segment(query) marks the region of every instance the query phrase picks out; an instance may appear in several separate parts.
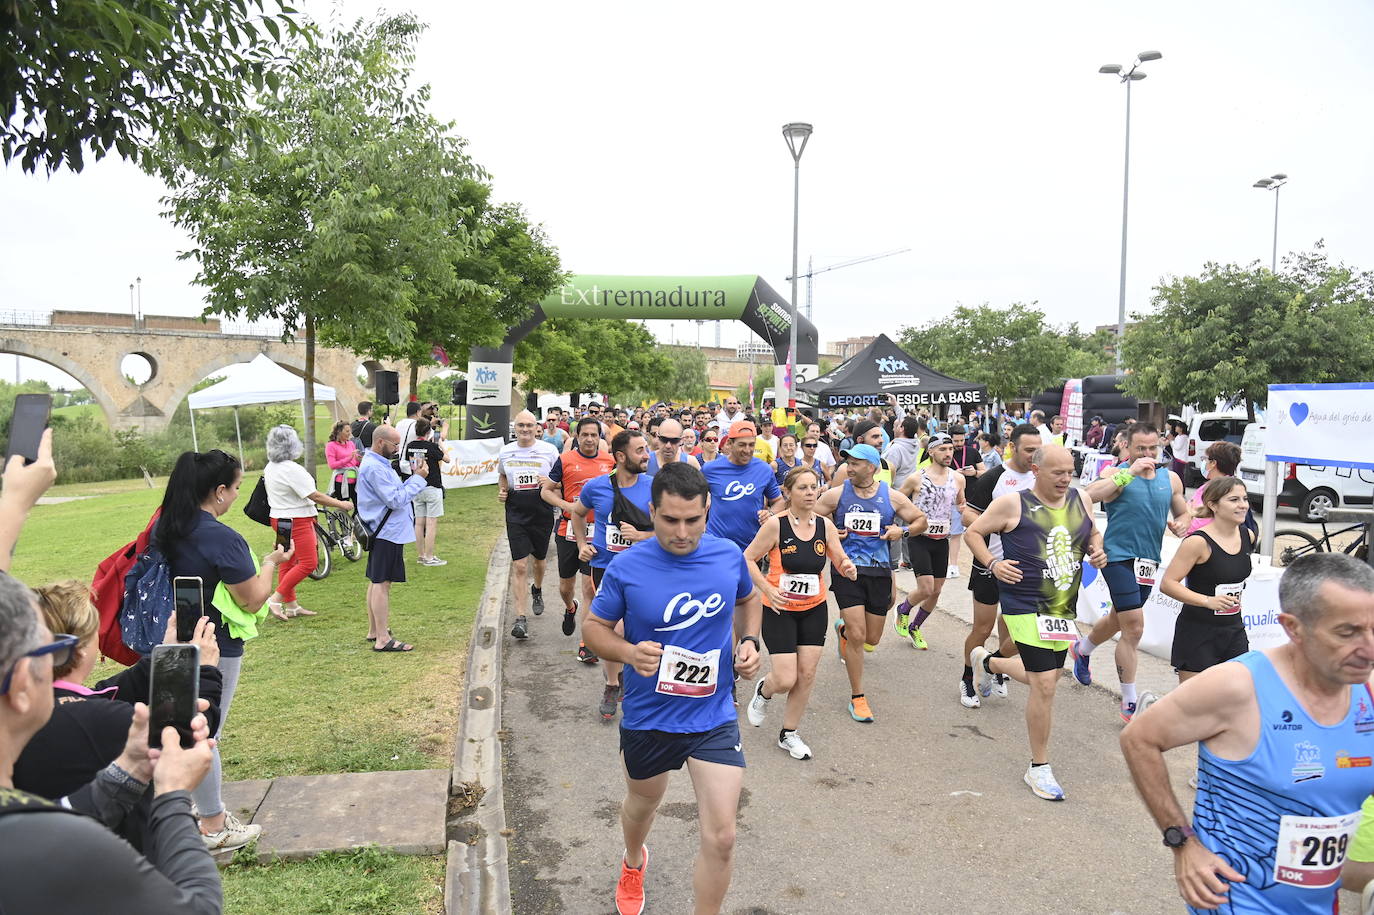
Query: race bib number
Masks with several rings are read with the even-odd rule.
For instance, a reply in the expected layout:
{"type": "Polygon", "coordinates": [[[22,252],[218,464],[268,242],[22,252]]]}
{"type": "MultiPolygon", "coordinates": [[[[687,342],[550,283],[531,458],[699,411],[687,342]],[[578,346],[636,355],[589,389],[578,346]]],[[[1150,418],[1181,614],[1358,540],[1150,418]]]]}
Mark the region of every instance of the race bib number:
{"type": "Polygon", "coordinates": [[[1280,883],[1307,888],[1325,888],[1336,884],[1340,878],[1348,847],[1360,822],[1362,812],[1357,812],[1337,817],[1314,817],[1282,816],[1280,823],[1276,852],[1274,879],[1280,883]]]}
{"type": "Polygon", "coordinates": [[[1237,598],[1237,604],[1230,609],[1214,611],[1214,615],[1233,615],[1241,613],[1241,598],[1246,586],[1246,582],[1219,584],[1215,587],[1215,596],[1231,596],[1237,598]]]}
{"type": "Polygon", "coordinates": [[[693,698],[704,698],[713,695],[716,690],[719,665],[720,649],[704,653],[696,653],[673,645],[665,645],[661,658],[656,691],[662,694],[693,698]]]}
{"type": "Polygon", "coordinates": [[[569,542],[576,542],[573,526],[571,519],[568,519],[565,523],[566,527],[565,534],[565,539],[569,542]]]}
{"type": "Polygon", "coordinates": [[[522,469],[514,470],[514,489],[522,491],[536,489],[540,487],[540,474],[538,469],[522,469]]]}
{"type": "Polygon", "coordinates": [[[940,539],[948,536],[951,524],[950,519],[928,519],[927,526],[924,536],[934,539],[940,539]]]}
{"type": "Polygon", "coordinates": [[[782,574],[780,578],[780,589],[785,595],[797,597],[815,597],[820,595],[820,576],[816,574],[782,574]]]}
{"type": "Polygon", "coordinates": [[[881,517],[878,512],[855,510],[851,510],[845,514],[845,528],[852,533],[869,536],[875,536],[881,533],[881,517]]]}
{"type": "Polygon", "coordinates": [[[1036,618],[1037,622],[1037,631],[1041,640],[1048,641],[1072,641],[1077,639],[1078,634],[1071,619],[1038,614],[1036,618]]]}
{"type": "Polygon", "coordinates": [[[1136,582],[1140,585],[1151,586],[1155,584],[1158,565],[1156,561],[1137,557],[1133,562],[1136,582]]]}
{"type": "Polygon", "coordinates": [[[608,551],[615,553],[628,549],[633,543],[620,529],[613,517],[608,520],[606,528],[606,543],[608,551]]]}

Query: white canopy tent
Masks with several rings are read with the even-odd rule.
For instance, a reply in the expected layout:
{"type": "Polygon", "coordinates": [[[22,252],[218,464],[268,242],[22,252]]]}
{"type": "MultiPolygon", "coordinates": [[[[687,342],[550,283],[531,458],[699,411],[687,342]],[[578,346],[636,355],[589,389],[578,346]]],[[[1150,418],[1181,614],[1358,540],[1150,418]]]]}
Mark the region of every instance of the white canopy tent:
{"type": "MultiPolygon", "coordinates": [[[[303,412],[304,380],[279,366],[265,354],[258,354],[247,368],[212,386],[193,393],[188,398],[194,449],[199,450],[194,415],[195,410],[226,406],[234,406],[236,431],[240,462],[244,460],[238,418],[238,406],[301,400],[303,412]]],[[[336,400],[336,391],[332,387],[317,383],[313,386],[315,401],[328,403],[336,400]]],[[[311,417],[304,417],[306,422],[311,422],[311,417]]]]}

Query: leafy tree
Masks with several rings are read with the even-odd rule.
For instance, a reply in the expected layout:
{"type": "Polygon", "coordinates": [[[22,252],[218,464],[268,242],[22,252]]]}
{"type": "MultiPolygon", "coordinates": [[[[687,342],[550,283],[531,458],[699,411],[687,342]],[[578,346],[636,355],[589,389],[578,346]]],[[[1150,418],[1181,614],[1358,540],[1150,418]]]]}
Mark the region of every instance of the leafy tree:
{"type": "Polygon", "coordinates": [[[1134,315],[1123,342],[1123,359],[1129,371],[1125,384],[1128,394],[1171,404],[1210,404],[1219,399],[1245,403],[1248,416],[1254,420],[1254,406],[1266,402],[1268,384],[1362,380],[1374,370],[1374,274],[1329,263],[1319,244],[1313,253],[1290,256],[1277,274],[1255,264],[1249,266],[1206,264],[1200,276],[1174,278],[1156,287],[1152,315],[1134,315]]]}
{"type": "Polygon", "coordinates": [[[659,389],[656,398],[680,402],[702,403],[709,399],[710,391],[707,360],[699,348],[685,346],[660,347],[668,364],[667,373],[660,379],[655,379],[653,386],[659,389]]]}
{"type": "Polygon", "coordinates": [[[1069,375],[1067,370],[1087,367],[1082,362],[1074,363],[1071,339],[1081,337],[1074,324],[1066,329],[1047,324],[1043,312],[1031,305],[1015,304],[1000,309],[989,305],[957,307],[951,315],[916,327],[902,328],[898,344],[912,356],[939,371],[964,380],[986,384],[990,397],[1002,401],[1040,391],[1059,383],[1069,375]]]}
{"type": "Polygon", "coordinates": [[[183,156],[214,156],[231,143],[236,127],[255,134],[263,126],[254,119],[236,120],[233,116],[252,90],[275,89],[279,76],[281,36],[300,38],[307,34],[283,0],[10,0],[0,5],[0,121],[0,155],[6,163],[18,159],[23,171],[34,172],[41,163],[50,173],[63,166],[80,172],[88,150],[99,160],[111,150],[151,171],[158,164],[157,139],[175,144],[183,156]]]}
{"type": "MultiPolygon", "coordinates": [[[[473,287],[457,276],[454,266],[470,253],[473,241],[452,205],[454,184],[477,172],[448,128],[425,113],[428,89],[409,90],[407,80],[421,24],[406,14],[333,31],[320,43],[297,43],[295,66],[280,82],[280,91],[261,96],[258,111],[271,128],[261,143],[235,142],[213,167],[183,156],[172,178],[167,215],[191,234],[196,246],[180,256],[199,262],[196,282],[208,288],[206,314],[280,320],[288,338],[300,334],[306,343],[305,378],[314,380],[316,340],[381,358],[414,345],[414,315],[422,299],[439,299],[446,289],[459,298],[473,287]]],[[[315,455],[313,423],[305,426],[306,466],[313,471],[315,455]]],[[[313,386],[305,385],[305,413],[313,416],[313,386]]]]}
{"type": "Polygon", "coordinates": [[[475,243],[454,267],[459,286],[456,290],[444,288],[421,294],[415,314],[412,345],[383,355],[410,362],[410,391],[416,391],[419,366],[434,362],[433,348],[439,346],[459,364],[471,346],[496,346],[512,327],[527,319],[536,303],[563,281],[558,254],[540,226],[530,224],[522,209],[516,204],[492,205],[490,186],[473,178],[454,182],[452,208],[462,219],[460,227],[475,243]]]}
{"type": "Polygon", "coordinates": [[[598,391],[606,393],[614,400],[636,400],[640,391],[657,386],[671,372],[670,363],[650,332],[639,323],[624,320],[559,318],[546,320],[534,328],[515,348],[515,371],[525,376],[525,389],[564,392],[598,391]]]}

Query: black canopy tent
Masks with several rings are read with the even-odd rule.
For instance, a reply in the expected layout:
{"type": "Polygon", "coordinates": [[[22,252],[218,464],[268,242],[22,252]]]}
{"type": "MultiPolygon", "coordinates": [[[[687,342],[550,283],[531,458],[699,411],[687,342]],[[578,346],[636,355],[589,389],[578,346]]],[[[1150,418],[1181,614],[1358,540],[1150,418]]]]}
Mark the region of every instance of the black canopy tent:
{"type": "Polygon", "coordinates": [[[846,409],[855,407],[886,406],[888,394],[894,394],[904,409],[937,408],[948,405],[971,406],[987,402],[987,386],[954,378],[936,371],[909,356],[885,335],[879,335],[873,343],[827,374],[798,386],[799,390],[814,397],[821,408],[846,409]]]}

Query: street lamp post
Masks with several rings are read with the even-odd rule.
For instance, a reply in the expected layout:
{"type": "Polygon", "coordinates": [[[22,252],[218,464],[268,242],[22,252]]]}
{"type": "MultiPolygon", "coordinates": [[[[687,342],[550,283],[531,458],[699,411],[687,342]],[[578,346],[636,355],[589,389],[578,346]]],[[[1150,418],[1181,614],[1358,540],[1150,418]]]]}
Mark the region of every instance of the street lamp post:
{"type": "Polygon", "coordinates": [[[782,130],[794,162],[794,223],[790,303],[790,324],[787,375],[787,395],[789,408],[796,409],[796,382],[795,371],[798,317],[797,294],[799,219],[799,171],[800,159],[813,129],[811,123],[793,122],[783,126],[782,130]]]}
{"type": "Polygon", "coordinates": [[[1270,177],[1260,179],[1254,183],[1252,187],[1273,191],[1275,195],[1275,203],[1273,241],[1271,256],[1271,273],[1276,272],[1277,240],[1279,202],[1279,189],[1288,182],[1288,176],[1283,173],[1276,173],[1270,177]]]}
{"type": "Polygon", "coordinates": [[[1162,59],[1162,54],[1157,51],[1142,51],[1128,70],[1117,64],[1105,65],[1099,68],[1099,73],[1117,76],[1126,87],[1126,113],[1122,221],[1118,319],[1118,337],[1115,354],[1116,370],[1119,375],[1123,369],[1121,344],[1124,337],[1126,314],[1126,283],[1129,180],[1130,118],[1131,84],[1145,78],[1146,74],[1139,69],[1142,63],[1162,59]]]}

